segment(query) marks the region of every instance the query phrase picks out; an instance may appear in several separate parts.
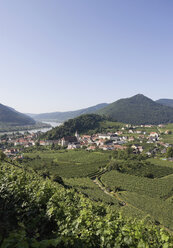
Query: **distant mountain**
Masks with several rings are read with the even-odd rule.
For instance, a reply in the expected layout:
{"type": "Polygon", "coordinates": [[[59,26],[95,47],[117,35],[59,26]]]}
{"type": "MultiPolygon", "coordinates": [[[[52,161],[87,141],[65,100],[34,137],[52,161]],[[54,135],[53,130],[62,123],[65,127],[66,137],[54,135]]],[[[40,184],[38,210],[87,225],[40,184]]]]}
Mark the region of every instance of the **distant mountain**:
{"type": "Polygon", "coordinates": [[[137,124],[153,124],[168,123],[172,123],[173,121],[173,108],[166,106],[164,106],[152,100],[141,94],[139,94],[130,98],[122,99],[119,100],[115,102],[96,112],[98,114],[100,114],[110,118],[115,121],[118,121],[126,123],[137,124]]]}
{"type": "Polygon", "coordinates": [[[33,125],[35,124],[35,120],[34,120],[30,117],[26,115],[16,111],[16,110],[10,107],[8,107],[2,104],[0,104],[0,124],[3,125],[16,126],[29,125],[33,125]]]}
{"type": "Polygon", "coordinates": [[[173,99],[160,99],[156,101],[158,103],[166,106],[173,107],[173,99]]]}
{"type": "Polygon", "coordinates": [[[76,117],[84,114],[88,114],[96,112],[98,110],[103,108],[109,104],[105,103],[101,103],[103,104],[98,104],[98,105],[82,109],[74,111],[62,112],[54,112],[50,113],[36,114],[38,115],[32,114],[27,114],[36,120],[39,121],[50,121],[63,122],[76,117]]]}
{"type": "Polygon", "coordinates": [[[25,112],[26,115],[31,117],[32,118],[33,118],[39,114],[26,113],[25,112]]]}

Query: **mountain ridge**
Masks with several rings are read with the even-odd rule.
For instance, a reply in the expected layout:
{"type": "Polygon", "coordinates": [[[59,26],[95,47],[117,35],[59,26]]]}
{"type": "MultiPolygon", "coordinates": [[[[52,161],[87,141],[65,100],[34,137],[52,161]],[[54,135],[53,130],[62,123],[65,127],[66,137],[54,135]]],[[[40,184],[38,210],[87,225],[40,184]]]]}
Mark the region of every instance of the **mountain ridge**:
{"type": "Polygon", "coordinates": [[[136,95],[128,98],[124,98],[116,101],[102,109],[97,111],[96,113],[110,118],[114,121],[117,121],[125,123],[136,124],[155,124],[168,123],[173,122],[173,108],[166,106],[161,105],[163,104],[158,103],[147,97],[142,94],[138,94],[136,95]]]}
{"type": "Polygon", "coordinates": [[[173,99],[161,98],[163,99],[156,100],[156,102],[165,106],[173,107],[173,99]]]}
{"type": "Polygon", "coordinates": [[[0,103],[0,123],[4,125],[15,126],[32,125],[33,125],[37,122],[30,117],[24,114],[19,112],[12,108],[8,106],[6,106],[0,103]]]}
{"type": "Polygon", "coordinates": [[[88,114],[93,113],[99,109],[103,108],[109,104],[106,103],[102,103],[90,107],[77,110],[73,111],[57,112],[46,113],[38,114],[27,114],[36,120],[37,121],[52,121],[63,122],[73,118],[75,118],[79,116],[84,114],[88,114]]]}

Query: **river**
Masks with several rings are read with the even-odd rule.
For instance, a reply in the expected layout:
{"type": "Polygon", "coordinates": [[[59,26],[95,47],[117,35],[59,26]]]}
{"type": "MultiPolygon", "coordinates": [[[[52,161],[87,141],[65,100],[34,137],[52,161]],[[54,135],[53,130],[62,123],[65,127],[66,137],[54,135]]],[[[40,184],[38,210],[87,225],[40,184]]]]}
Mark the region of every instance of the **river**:
{"type": "Polygon", "coordinates": [[[19,132],[23,134],[23,133],[27,132],[27,131],[31,133],[35,133],[39,131],[44,132],[46,132],[57,126],[61,125],[63,123],[53,122],[42,122],[50,125],[52,126],[50,128],[44,127],[46,128],[31,129],[21,130],[15,131],[5,132],[1,132],[0,135],[7,134],[11,134],[19,132]]]}

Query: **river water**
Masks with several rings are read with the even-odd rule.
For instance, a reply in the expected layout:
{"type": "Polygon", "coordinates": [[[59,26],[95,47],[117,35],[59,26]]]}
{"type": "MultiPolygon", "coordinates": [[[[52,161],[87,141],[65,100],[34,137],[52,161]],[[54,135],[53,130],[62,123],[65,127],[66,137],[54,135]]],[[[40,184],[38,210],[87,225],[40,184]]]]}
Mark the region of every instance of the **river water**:
{"type": "Polygon", "coordinates": [[[61,125],[63,123],[53,122],[42,122],[50,125],[52,126],[49,128],[45,127],[45,128],[34,129],[30,130],[32,129],[26,130],[20,130],[22,131],[18,130],[19,131],[4,132],[0,133],[0,135],[7,134],[11,134],[19,132],[23,134],[23,133],[27,132],[27,131],[31,133],[35,133],[39,131],[44,132],[46,132],[57,126],[61,125]]]}

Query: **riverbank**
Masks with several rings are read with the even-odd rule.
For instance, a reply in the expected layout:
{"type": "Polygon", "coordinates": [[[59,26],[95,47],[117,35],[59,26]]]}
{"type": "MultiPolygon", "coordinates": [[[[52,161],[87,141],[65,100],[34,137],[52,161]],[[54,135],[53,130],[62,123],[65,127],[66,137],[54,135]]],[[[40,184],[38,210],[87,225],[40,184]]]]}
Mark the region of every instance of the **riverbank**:
{"type": "Polygon", "coordinates": [[[30,131],[34,132],[34,133],[39,131],[44,132],[45,132],[51,129],[56,126],[60,125],[59,123],[49,122],[41,123],[43,122],[38,122],[34,125],[22,126],[10,126],[0,125],[0,135],[5,134],[7,134],[15,132],[23,132],[30,131]]]}

